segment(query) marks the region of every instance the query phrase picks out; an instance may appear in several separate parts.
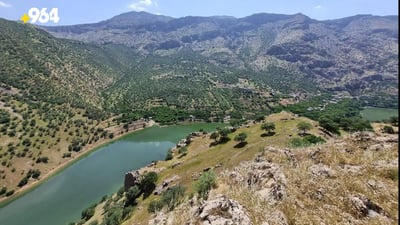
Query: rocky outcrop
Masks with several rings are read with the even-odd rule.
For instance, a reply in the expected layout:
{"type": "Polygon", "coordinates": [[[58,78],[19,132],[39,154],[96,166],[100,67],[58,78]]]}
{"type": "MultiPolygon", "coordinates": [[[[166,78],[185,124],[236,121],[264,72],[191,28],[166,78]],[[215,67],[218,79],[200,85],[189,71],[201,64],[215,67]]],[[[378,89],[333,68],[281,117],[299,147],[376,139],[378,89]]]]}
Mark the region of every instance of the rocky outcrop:
{"type": "Polygon", "coordinates": [[[279,211],[275,211],[270,215],[266,217],[266,221],[261,225],[288,225],[288,223],[286,217],[283,212],[279,211]]]}
{"type": "Polygon", "coordinates": [[[128,191],[130,187],[137,185],[139,185],[141,181],[141,176],[139,171],[133,171],[131,172],[127,172],[125,175],[124,183],[124,187],[125,191],[128,191]]]}
{"type": "Polygon", "coordinates": [[[252,224],[248,214],[245,210],[242,205],[235,201],[230,199],[225,196],[220,196],[215,199],[207,201],[198,208],[193,218],[189,223],[191,225],[199,224],[204,225],[250,225],[252,224]]]}
{"type": "Polygon", "coordinates": [[[159,195],[166,191],[166,190],[173,185],[170,185],[177,182],[180,178],[180,177],[176,175],[174,176],[169,178],[165,180],[160,184],[162,185],[158,185],[154,191],[153,194],[155,195],[159,195]]]}
{"type": "Polygon", "coordinates": [[[361,195],[355,195],[349,197],[351,203],[353,208],[356,215],[362,218],[367,217],[386,216],[386,214],[382,208],[378,205],[365,196],[361,195]]]}
{"type": "Polygon", "coordinates": [[[228,173],[228,177],[230,178],[231,182],[243,183],[249,188],[256,191],[261,198],[267,202],[272,203],[282,200],[286,195],[286,178],[279,166],[279,165],[265,161],[262,157],[258,156],[254,162],[244,163],[240,166],[235,168],[233,171],[228,173]]]}
{"type": "Polygon", "coordinates": [[[336,172],[327,166],[322,164],[315,164],[317,165],[313,165],[309,168],[309,172],[314,176],[328,178],[334,178],[336,176],[336,172]]]}

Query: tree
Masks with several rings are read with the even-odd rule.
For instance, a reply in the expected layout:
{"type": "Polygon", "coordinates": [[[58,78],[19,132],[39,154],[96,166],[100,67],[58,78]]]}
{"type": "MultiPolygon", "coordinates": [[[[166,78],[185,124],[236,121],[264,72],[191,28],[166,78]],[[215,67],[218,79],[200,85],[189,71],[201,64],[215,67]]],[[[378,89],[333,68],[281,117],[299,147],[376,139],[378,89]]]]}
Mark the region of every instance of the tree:
{"type": "Polygon", "coordinates": [[[216,141],[218,139],[219,135],[217,132],[213,132],[212,134],[211,132],[210,138],[216,141]]]}
{"type": "Polygon", "coordinates": [[[308,130],[309,130],[313,127],[312,126],[310,123],[302,121],[303,122],[300,122],[297,124],[297,128],[301,131],[302,131],[303,136],[308,130]]]}
{"type": "Polygon", "coordinates": [[[270,134],[272,130],[275,130],[275,124],[272,122],[267,122],[261,125],[261,129],[264,130],[269,134],[270,134]]]}
{"type": "Polygon", "coordinates": [[[200,198],[207,199],[209,191],[216,186],[216,176],[213,170],[209,170],[209,171],[203,173],[199,178],[194,185],[194,187],[199,196],[198,197],[200,198]]]}
{"type": "Polygon", "coordinates": [[[126,200],[126,204],[127,206],[131,205],[135,205],[136,204],[136,200],[139,196],[141,192],[139,188],[137,187],[139,186],[133,186],[128,189],[128,190],[125,194],[126,200]]]}
{"type": "Polygon", "coordinates": [[[328,118],[324,117],[323,117],[319,119],[319,125],[323,128],[328,131],[336,134],[340,134],[339,127],[334,121],[328,118]]]}
{"type": "Polygon", "coordinates": [[[156,183],[158,179],[158,177],[157,173],[152,171],[145,174],[143,176],[142,180],[140,184],[140,188],[144,195],[144,198],[148,197],[154,190],[156,187],[156,183]]]}
{"type": "Polygon", "coordinates": [[[240,133],[236,136],[235,136],[234,140],[241,143],[244,143],[247,137],[247,134],[243,132],[240,133]]]}

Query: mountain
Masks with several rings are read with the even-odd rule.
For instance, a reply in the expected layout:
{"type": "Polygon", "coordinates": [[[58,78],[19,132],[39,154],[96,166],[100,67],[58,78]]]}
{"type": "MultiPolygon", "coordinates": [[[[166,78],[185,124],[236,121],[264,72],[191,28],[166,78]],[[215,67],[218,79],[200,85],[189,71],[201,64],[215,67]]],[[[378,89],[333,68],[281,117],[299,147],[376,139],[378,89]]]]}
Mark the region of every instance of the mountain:
{"type": "Polygon", "coordinates": [[[261,13],[242,18],[224,17],[193,17],[173,18],[148,14],[143,12],[130,12],[96,24],[53,27],[43,27],[55,37],[78,40],[90,43],[105,44],[113,43],[125,45],[134,49],[143,55],[175,56],[189,50],[204,57],[207,62],[215,65],[241,69],[262,73],[269,70],[271,65],[292,69],[316,82],[318,86],[329,91],[342,92],[374,102],[378,99],[389,99],[396,103],[398,87],[398,16],[384,16],[362,15],[333,20],[318,21],[301,14],[287,15],[261,13]],[[146,22],[142,22],[144,17],[146,22]]]}

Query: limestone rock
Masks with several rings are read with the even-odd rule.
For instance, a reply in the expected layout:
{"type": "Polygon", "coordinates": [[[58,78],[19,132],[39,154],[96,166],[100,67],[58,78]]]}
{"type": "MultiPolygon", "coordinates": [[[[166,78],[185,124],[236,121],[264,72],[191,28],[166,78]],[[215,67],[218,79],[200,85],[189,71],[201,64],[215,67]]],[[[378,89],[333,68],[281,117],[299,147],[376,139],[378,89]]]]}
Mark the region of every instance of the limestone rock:
{"type": "Polygon", "coordinates": [[[309,169],[309,171],[311,174],[315,176],[328,178],[332,178],[336,176],[336,172],[328,167],[328,166],[321,164],[315,164],[317,165],[312,165],[309,169]]]}
{"type": "Polygon", "coordinates": [[[349,197],[351,203],[354,209],[356,214],[361,217],[374,217],[380,215],[381,215],[385,216],[386,214],[382,208],[378,205],[366,197],[362,195],[355,195],[349,197]]]}
{"type": "Polygon", "coordinates": [[[194,216],[194,221],[191,221],[191,225],[197,224],[206,225],[238,225],[236,224],[245,225],[250,225],[252,224],[250,220],[249,216],[242,206],[234,200],[229,199],[225,196],[219,196],[215,199],[207,201],[199,207],[194,216]]]}
{"type": "Polygon", "coordinates": [[[271,214],[271,215],[266,218],[266,224],[271,225],[288,225],[288,223],[286,217],[283,212],[279,211],[276,211],[271,214]]]}

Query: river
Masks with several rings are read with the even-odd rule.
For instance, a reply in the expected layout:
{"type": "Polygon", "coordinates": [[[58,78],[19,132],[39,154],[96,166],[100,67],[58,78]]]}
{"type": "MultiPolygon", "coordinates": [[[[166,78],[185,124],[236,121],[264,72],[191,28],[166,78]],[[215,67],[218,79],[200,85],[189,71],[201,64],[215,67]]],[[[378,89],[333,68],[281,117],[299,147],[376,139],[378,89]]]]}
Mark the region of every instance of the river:
{"type": "Polygon", "coordinates": [[[124,173],[144,166],[154,160],[161,160],[165,158],[166,151],[173,146],[190,132],[197,131],[201,128],[208,131],[215,130],[218,126],[222,127],[222,124],[191,124],[187,125],[182,125],[163,127],[154,126],[128,135],[98,149],[46,181],[38,187],[10,203],[0,209],[0,225],[66,225],[67,223],[80,220],[81,211],[96,202],[100,201],[102,196],[114,193],[123,185],[124,173]]]}

